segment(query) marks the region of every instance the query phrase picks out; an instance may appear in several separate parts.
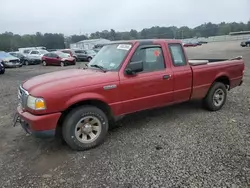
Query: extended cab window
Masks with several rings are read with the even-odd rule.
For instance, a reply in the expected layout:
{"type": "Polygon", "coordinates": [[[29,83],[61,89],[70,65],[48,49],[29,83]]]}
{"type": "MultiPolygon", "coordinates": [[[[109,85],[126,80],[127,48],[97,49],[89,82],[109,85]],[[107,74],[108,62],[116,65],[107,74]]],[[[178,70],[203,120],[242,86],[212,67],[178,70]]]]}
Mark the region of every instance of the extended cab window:
{"type": "Polygon", "coordinates": [[[141,61],[143,62],[143,72],[151,72],[165,69],[165,64],[161,47],[160,46],[142,47],[144,46],[140,47],[139,47],[134,54],[130,62],[141,61]]]}
{"type": "Polygon", "coordinates": [[[169,44],[169,48],[174,66],[185,66],[187,64],[186,61],[183,50],[182,46],[179,44],[169,44]]]}

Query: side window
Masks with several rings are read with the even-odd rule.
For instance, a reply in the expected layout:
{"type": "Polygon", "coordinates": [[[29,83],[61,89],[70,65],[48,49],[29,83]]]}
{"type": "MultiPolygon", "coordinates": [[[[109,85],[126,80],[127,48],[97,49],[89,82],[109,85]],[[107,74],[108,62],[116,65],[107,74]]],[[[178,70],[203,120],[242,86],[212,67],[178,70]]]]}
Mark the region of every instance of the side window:
{"type": "Polygon", "coordinates": [[[169,44],[169,48],[174,66],[185,66],[187,64],[183,50],[182,46],[179,44],[169,44]]]}
{"type": "Polygon", "coordinates": [[[48,54],[44,54],[45,57],[50,57],[50,53],[46,53],[48,54]]]}
{"type": "Polygon", "coordinates": [[[140,61],[144,62],[143,63],[143,72],[151,72],[165,69],[165,64],[161,47],[157,46],[153,47],[139,47],[134,54],[131,59],[131,62],[140,61]]]}
{"type": "Polygon", "coordinates": [[[55,58],[57,58],[58,55],[54,53],[52,53],[51,52],[50,57],[55,58]]]}
{"type": "Polygon", "coordinates": [[[80,50],[76,50],[75,52],[76,54],[83,53],[84,53],[84,52],[80,50]]]}
{"type": "Polygon", "coordinates": [[[32,51],[31,54],[39,54],[39,52],[37,51],[32,51]]]}

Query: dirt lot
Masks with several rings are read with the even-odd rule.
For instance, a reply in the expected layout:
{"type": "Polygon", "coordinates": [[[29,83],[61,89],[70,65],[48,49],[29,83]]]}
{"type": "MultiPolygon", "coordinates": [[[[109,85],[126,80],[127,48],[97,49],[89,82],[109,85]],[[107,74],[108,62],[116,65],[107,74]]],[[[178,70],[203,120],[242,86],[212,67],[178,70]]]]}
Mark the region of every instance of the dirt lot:
{"type": "Polygon", "coordinates": [[[246,66],[244,84],[240,87],[229,92],[227,103],[222,110],[215,112],[209,112],[202,109],[199,102],[192,102],[131,115],[119,122],[120,127],[109,132],[108,136],[104,144],[94,149],[83,152],[74,152],[66,146],[55,140],[40,140],[26,135],[20,127],[12,128],[12,119],[17,103],[17,86],[24,80],[33,76],[48,72],[75,67],[43,67],[38,65],[6,70],[6,74],[0,76],[0,187],[95,187],[174,187],[250,187],[250,63],[250,48],[241,48],[237,42],[206,44],[200,47],[187,49],[189,57],[194,58],[228,58],[241,55],[245,58],[246,66]]]}

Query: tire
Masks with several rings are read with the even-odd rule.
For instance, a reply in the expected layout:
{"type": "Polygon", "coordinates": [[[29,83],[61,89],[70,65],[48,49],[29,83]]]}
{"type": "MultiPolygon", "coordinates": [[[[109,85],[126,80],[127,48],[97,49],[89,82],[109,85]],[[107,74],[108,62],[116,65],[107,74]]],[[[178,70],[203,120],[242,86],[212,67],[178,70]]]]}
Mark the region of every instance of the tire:
{"type": "Polygon", "coordinates": [[[42,61],[43,66],[47,66],[47,65],[46,61],[42,61]]]}
{"type": "Polygon", "coordinates": [[[1,70],[3,71],[0,71],[0,74],[4,74],[5,72],[5,70],[1,70]]]}
{"type": "Polygon", "coordinates": [[[206,96],[203,100],[204,107],[208,110],[211,111],[216,111],[221,109],[225,103],[227,98],[227,90],[226,85],[220,82],[215,82],[210,88],[206,96]]]}
{"type": "Polygon", "coordinates": [[[65,141],[70,147],[71,149],[81,151],[90,149],[95,147],[103,143],[108,131],[109,126],[108,119],[104,112],[98,108],[93,106],[91,106],[85,105],[87,106],[81,106],[74,109],[68,114],[67,115],[63,123],[62,128],[62,134],[65,141]],[[85,126],[81,123],[80,122],[84,121],[85,119],[85,126]],[[86,122],[97,122],[95,123],[88,123],[86,122]],[[78,136],[77,134],[77,130],[79,134],[78,136]],[[95,127],[95,129],[92,128],[95,127]],[[82,130],[85,129],[87,130],[82,130]]]}
{"type": "Polygon", "coordinates": [[[92,59],[91,57],[88,57],[87,61],[88,60],[89,63],[92,59]]]}
{"type": "Polygon", "coordinates": [[[29,62],[27,60],[23,63],[27,66],[29,65],[29,62]]]}
{"type": "Polygon", "coordinates": [[[65,65],[64,61],[63,63],[62,61],[60,64],[61,67],[64,67],[65,65]]]}

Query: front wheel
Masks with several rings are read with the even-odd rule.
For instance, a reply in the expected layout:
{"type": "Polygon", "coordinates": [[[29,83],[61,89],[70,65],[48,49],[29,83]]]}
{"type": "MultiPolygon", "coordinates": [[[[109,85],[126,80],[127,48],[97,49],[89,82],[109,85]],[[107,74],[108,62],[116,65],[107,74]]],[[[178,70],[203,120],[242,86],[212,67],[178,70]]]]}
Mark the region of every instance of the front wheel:
{"type": "Polygon", "coordinates": [[[60,64],[61,67],[64,67],[65,65],[64,61],[63,63],[62,61],[60,64]]]}
{"type": "Polygon", "coordinates": [[[5,70],[1,70],[3,71],[0,71],[0,74],[4,74],[5,72],[5,70]]]}
{"type": "Polygon", "coordinates": [[[46,61],[44,61],[42,62],[43,66],[47,66],[47,65],[46,61]]]}
{"type": "Polygon", "coordinates": [[[23,63],[27,66],[29,65],[29,64],[28,60],[27,60],[23,63]]]}
{"type": "Polygon", "coordinates": [[[224,84],[220,82],[215,82],[211,87],[208,92],[206,96],[203,100],[203,105],[204,103],[205,108],[211,111],[216,111],[221,109],[225,103],[226,102],[227,94],[227,90],[225,84],[224,84]]]}
{"type": "Polygon", "coordinates": [[[63,137],[67,144],[74,150],[86,150],[97,146],[101,144],[104,140],[106,136],[108,129],[109,125],[108,123],[108,119],[104,112],[98,108],[93,106],[82,106],[72,110],[66,117],[63,123],[62,131],[63,137]]]}

